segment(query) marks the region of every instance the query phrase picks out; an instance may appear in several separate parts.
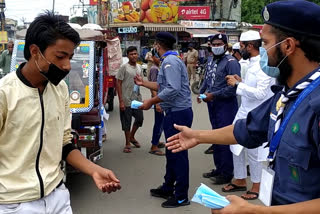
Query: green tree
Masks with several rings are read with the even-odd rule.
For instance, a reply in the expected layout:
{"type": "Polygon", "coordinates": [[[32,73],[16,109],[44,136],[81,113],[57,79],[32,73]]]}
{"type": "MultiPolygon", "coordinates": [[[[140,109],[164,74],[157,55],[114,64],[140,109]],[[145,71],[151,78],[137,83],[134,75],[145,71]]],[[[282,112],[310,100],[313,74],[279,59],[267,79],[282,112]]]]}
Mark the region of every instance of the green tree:
{"type": "MultiPolygon", "coordinates": [[[[242,22],[246,22],[256,24],[263,24],[263,20],[261,16],[261,12],[265,5],[276,1],[278,0],[242,0],[242,3],[241,8],[242,12],[241,16],[242,22]]],[[[320,0],[314,0],[310,1],[320,5],[320,0]]]]}

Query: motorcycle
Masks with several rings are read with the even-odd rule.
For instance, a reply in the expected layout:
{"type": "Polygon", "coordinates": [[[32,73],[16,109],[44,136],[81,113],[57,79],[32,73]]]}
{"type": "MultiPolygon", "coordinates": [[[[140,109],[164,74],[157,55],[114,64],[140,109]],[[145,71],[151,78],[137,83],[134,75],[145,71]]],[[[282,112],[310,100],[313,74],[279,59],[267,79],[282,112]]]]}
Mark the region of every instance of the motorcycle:
{"type": "Polygon", "coordinates": [[[200,93],[200,89],[204,79],[206,70],[206,64],[202,64],[201,66],[198,62],[198,65],[196,69],[196,73],[199,77],[199,80],[193,82],[191,86],[191,90],[194,94],[198,94],[200,93]]]}

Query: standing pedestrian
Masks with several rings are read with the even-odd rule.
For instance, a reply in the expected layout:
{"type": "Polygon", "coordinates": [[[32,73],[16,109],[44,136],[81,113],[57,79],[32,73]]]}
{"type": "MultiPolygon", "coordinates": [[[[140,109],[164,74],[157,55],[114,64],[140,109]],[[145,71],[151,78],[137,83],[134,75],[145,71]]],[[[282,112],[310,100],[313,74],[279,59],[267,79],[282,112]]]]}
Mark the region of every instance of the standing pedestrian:
{"type": "Polygon", "coordinates": [[[196,66],[198,62],[198,51],[195,49],[193,44],[191,42],[188,46],[188,51],[186,56],[186,60],[188,75],[189,81],[191,81],[191,76],[194,82],[195,80],[196,82],[196,66]]]}
{"type": "Polygon", "coordinates": [[[36,17],[27,30],[25,41],[24,56],[27,62],[21,64],[16,71],[9,74],[0,80],[0,163],[1,167],[0,174],[1,189],[0,194],[0,213],[27,214],[72,214],[70,203],[70,195],[63,183],[64,174],[61,168],[61,160],[65,161],[82,172],[91,176],[98,189],[104,192],[112,192],[120,189],[120,183],[111,170],[103,168],[86,159],[72,143],[70,107],[68,86],[62,79],[71,71],[70,61],[80,40],[79,34],[58,16],[49,12],[36,17]]]}
{"type": "MultiPolygon", "coordinates": [[[[161,108],[159,103],[155,104],[154,113],[154,123],[152,137],[151,143],[152,145],[149,152],[151,154],[162,156],[166,154],[159,149],[164,147],[164,143],[162,142],[160,143],[159,141],[161,137],[161,135],[163,131],[163,126],[164,114],[162,109],[161,108]]],[[[158,75],[159,71],[159,67],[160,59],[155,56],[153,56],[153,65],[150,69],[150,74],[148,80],[152,82],[157,82],[158,75]]],[[[151,96],[153,97],[157,96],[157,91],[151,90],[151,96]]]]}
{"type": "MultiPolygon", "coordinates": [[[[202,85],[200,89],[200,94],[206,94],[207,98],[203,100],[207,103],[210,122],[213,130],[232,124],[238,109],[236,93],[236,88],[227,85],[226,76],[229,75],[236,75],[240,76],[240,66],[237,60],[230,55],[226,55],[227,47],[227,36],[224,34],[216,34],[211,39],[212,52],[214,56],[207,65],[207,71],[202,85]]],[[[211,179],[215,184],[222,184],[229,183],[233,176],[233,171],[232,154],[228,145],[212,145],[213,153],[213,158],[216,168],[207,173],[203,173],[203,177],[211,179]]],[[[198,103],[202,102],[198,97],[198,103]]]]}
{"type": "Polygon", "coordinates": [[[125,135],[125,146],[123,150],[124,153],[131,153],[131,143],[137,148],[141,147],[140,143],[135,139],[136,130],[143,125],[143,114],[142,110],[138,109],[131,109],[131,103],[133,100],[142,101],[139,86],[135,85],[134,80],[135,75],[141,75],[141,67],[137,63],[138,55],[136,47],[130,46],[127,50],[127,55],[129,62],[121,66],[116,76],[117,80],[117,89],[119,101],[121,125],[125,135]],[[136,118],[131,129],[132,117],[136,118]]]}
{"type": "Polygon", "coordinates": [[[13,50],[14,46],[14,42],[10,40],[7,44],[7,50],[5,50],[1,53],[0,58],[0,68],[2,68],[3,72],[3,76],[7,75],[10,71],[12,55],[13,50]]]}
{"type": "MultiPolygon", "coordinates": [[[[142,106],[140,108],[145,110],[149,109],[153,105],[159,103],[165,115],[163,127],[166,139],[171,136],[177,133],[177,130],[172,126],[176,123],[181,123],[189,127],[191,127],[193,119],[191,92],[188,83],[188,78],[185,64],[184,63],[176,52],[172,51],[173,45],[176,41],[173,35],[167,32],[159,32],[156,36],[156,50],[161,58],[161,62],[160,69],[157,80],[157,83],[153,82],[145,81],[139,76],[136,77],[136,83],[150,89],[158,91],[158,94],[152,98],[144,101],[142,106]]],[[[189,177],[189,163],[187,151],[177,154],[175,154],[170,151],[166,150],[166,173],[164,177],[164,183],[156,189],[151,189],[150,192],[152,196],[168,199],[161,206],[165,208],[170,208],[188,205],[190,204],[188,199],[189,177]]]]}
{"type": "MultiPolygon", "coordinates": [[[[261,46],[261,38],[259,32],[250,30],[241,34],[240,38],[241,54],[245,60],[249,59],[249,63],[246,78],[244,79],[235,75],[231,76],[227,76],[227,81],[229,85],[236,88],[237,95],[241,96],[241,105],[235,118],[234,123],[239,119],[243,119],[247,117],[247,114],[272,96],[271,86],[275,84],[275,79],[267,75],[261,70],[260,61],[259,49],[261,46]]],[[[222,192],[228,192],[243,191],[247,190],[246,184],[247,172],[247,168],[246,159],[249,163],[251,180],[253,184],[251,189],[241,196],[243,199],[250,200],[257,199],[259,195],[259,191],[262,169],[262,157],[259,157],[259,148],[251,149],[246,149],[239,145],[231,145],[230,148],[233,153],[234,175],[234,180],[226,186],[222,188],[222,192]]]]}

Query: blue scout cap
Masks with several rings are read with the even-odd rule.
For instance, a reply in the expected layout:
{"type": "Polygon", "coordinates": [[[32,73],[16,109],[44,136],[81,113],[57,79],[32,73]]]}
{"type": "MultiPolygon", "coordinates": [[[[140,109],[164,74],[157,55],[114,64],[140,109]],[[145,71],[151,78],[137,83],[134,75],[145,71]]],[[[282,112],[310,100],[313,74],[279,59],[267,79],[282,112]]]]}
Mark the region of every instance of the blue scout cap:
{"type": "Polygon", "coordinates": [[[320,6],[314,3],[308,1],[302,0],[291,0],[287,1],[279,1],[266,5],[262,11],[262,16],[265,23],[270,25],[284,29],[301,35],[305,35],[315,37],[320,37],[320,6]]]}
{"type": "Polygon", "coordinates": [[[174,44],[176,41],[175,37],[170,33],[168,32],[160,32],[156,34],[156,40],[158,40],[171,43],[172,44],[174,44]]]}
{"type": "Polygon", "coordinates": [[[226,44],[228,41],[226,34],[216,34],[211,37],[211,42],[214,40],[221,40],[226,44]]]}

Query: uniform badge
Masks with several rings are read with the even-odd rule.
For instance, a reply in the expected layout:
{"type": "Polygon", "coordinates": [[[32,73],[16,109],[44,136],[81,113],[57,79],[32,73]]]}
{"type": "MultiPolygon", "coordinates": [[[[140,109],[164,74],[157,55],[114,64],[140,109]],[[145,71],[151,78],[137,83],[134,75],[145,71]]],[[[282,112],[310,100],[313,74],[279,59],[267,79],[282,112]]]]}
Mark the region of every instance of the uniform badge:
{"type": "Polygon", "coordinates": [[[222,35],[221,34],[217,37],[220,39],[222,39],[222,35]]]}
{"type": "Polygon", "coordinates": [[[301,182],[300,181],[300,178],[298,169],[297,168],[293,166],[289,166],[289,167],[291,174],[290,178],[297,183],[301,182]]]}
{"type": "Polygon", "coordinates": [[[300,128],[299,124],[298,123],[294,123],[291,128],[292,133],[297,134],[299,132],[300,128]]]}
{"type": "Polygon", "coordinates": [[[270,17],[270,15],[267,9],[267,7],[265,7],[263,14],[264,19],[265,21],[269,21],[270,17]]]}

